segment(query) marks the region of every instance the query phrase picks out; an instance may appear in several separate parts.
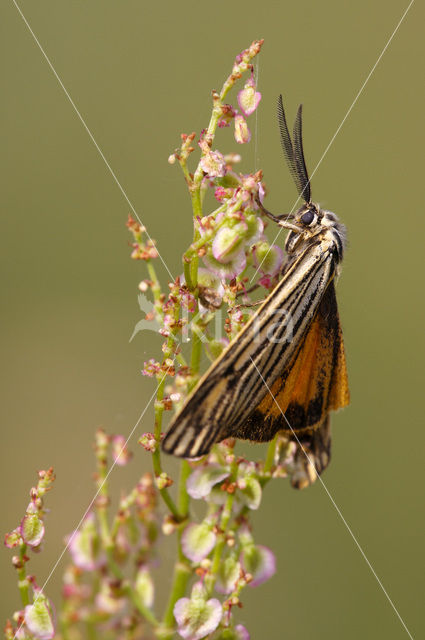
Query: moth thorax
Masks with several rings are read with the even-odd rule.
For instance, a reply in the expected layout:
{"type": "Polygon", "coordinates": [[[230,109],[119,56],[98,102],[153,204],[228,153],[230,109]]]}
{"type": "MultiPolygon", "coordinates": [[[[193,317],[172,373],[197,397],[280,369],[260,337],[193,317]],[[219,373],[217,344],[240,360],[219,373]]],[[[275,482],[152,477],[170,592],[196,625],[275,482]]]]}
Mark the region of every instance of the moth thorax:
{"type": "Polygon", "coordinates": [[[330,235],[334,244],[336,257],[339,263],[342,259],[346,245],[346,228],[339,220],[336,214],[330,211],[322,211],[323,216],[322,219],[321,224],[324,231],[328,236],[330,235]]]}

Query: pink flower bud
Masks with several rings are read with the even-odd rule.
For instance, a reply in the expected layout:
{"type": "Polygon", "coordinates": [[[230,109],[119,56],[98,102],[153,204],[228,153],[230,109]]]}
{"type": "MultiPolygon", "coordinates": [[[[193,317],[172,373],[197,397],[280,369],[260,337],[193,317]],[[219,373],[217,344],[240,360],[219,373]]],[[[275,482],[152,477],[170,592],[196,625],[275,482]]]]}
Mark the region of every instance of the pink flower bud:
{"type": "Polygon", "coordinates": [[[226,190],[222,187],[217,187],[215,190],[214,195],[217,201],[221,202],[225,198],[227,194],[226,190]]]}
{"type": "Polygon", "coordinates": [[[256,109],[261,99],[261,93],[257,92],[254,78],[252,76],[247,82],[244,87],[245,88],[238,93],[238,103],[240,108],[245,116],[251,115],[256,109]]]}
{"type": "Polygon", "coordinates": [[[100,549],[99,538],[96,526],[95,517],[93,513],[89,513],[78,530],[74,531],[69,537],[69,542],[68,547],[74,564],[81,569],[88,571],[93,571],[102,564],[103,558],[99,555],[100,549]]]}
{"type": "Polygon", "coordinates": [[[234,135],[236,142],[241,144],[248,143],[251,138],[251,133],[249,129],[246,121],[242,115],[239,114],[235,116],[235,130],[234,135]]]}
{"type": "Polygon", "coordinates": [[[11,532],[6,534],[5,536],[4,543],[6,547],[10,549],[15,548],[24,542],[21,535],[20,528],[17,528],[11,532]]]}
{"type": "Polygon", "coordinates": [[[170,486],[174,483],[172,479],[166,472],[162,472],[159,476],[156,476],[155,480],[157,488],[161,490],[170,486]]]}
{"type": "Polygon", "coordinates": [[[163,520],[162,525],[162,531],[164,535],[168,536],[173,534],[178,528],[179,524],[174,517],[175,516],[170,515],[166,515],[163,520]]]}
{"type": "Polygon", "coordinates": [[[111,615],[117,614],[123,610],[126,604],[124,597],[118,597],[113,587],[106,578],[104,579],[100,585],[100,589],[95,598],[96,607],[99,613],[111,615]]]}
{"type": "Polygon", "coordinates": [[[150,573],[146,567],[140,567],[137,573],[135,581],[135,588],[136,592],[143,603],[148,608],[152,607],[154,600],[154,584],[150,573]]]}
{"type": "Polygon", "coordinates": [[[126,439],[121,435],[117,435],[112,437],[112,456],[115,463],[120,466],[124,466],[130,461],[132,457],[132,453],[128,449],[126,443],[126,439]]]}
{"type": "Polygon", "coordinates": [[[31,547],[35,547],[39,546],[44,536],[45,530],[43,522],[40,517],[36,514],[31,514],[27,513],[24,517],[21,523],[20,531],[23,539],[25,543],[31,547]]]}
{"type": "Polygon", "coordinates": [[[148,451],[152,452],[152,453],[156,450],[157,446],[157,443],[155,437],[153,433],[143,433],[138,442],[140,444],[148,451]]]}
{"type": "Polygon", "coordinates": [[[260,181],[258,189],[258,196],[261,203],[262,204],[263,204],[265,195],[265,190],[263,185],[260,181]]]}
{"type": "Polygon", "coordinates": [[[155,361],[154,359],[150,359],[149,361],[144,363],[144,367],[142,371],[142,374],[146,376],[152,377],[159,373],[161,369],[160,363],[155,361]]]}
{"type": "Polygon", "coordinates": [[[210,178],[223,177],[226,172],[226,164],[223,156],[220,152],[216,151],[208,151],[202,156],[200,161],[200,165],[205,174],[210,178]]]}

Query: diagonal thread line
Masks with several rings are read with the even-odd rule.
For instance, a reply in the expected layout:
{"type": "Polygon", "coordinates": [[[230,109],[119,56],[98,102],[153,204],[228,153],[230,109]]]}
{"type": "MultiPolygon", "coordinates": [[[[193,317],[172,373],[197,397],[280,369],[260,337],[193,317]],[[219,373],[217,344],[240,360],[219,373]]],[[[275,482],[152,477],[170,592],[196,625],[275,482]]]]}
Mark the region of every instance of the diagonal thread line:
{"type": "MultiPolygon", "coordinates": [[[[64,92],[78,117],[100,155],[129,206],[141,225],[144,226],[131,202],[110,165],[67,90],[21,10],[16,1],[12,1],[64,92]]],[[[329,498],[375,578],[407,633],[412,640],[413,638],[395,606],[364,552],[311,460],[285,416],[255,363],[251,358],[253,364],[274,401],[281,412],[291,431],[307,458],[329,498]]],[[[312,178],[319,167],[365,87],[415,0],[411,0],[408,6],[356,96],[326,148],[311,175],[312,178]]],[[[41,588],[41,594],[44,590],[65,553],[68,549],[86,516],[93,505],[103,486],[116,464],[115,460],[107,473],[103,482],[98,489],[73,533],[58,558],[41,588]]],[[[118,459],[131,438],[156,394],[155,390],[128,437],[117,457],[118,459]]],[[[160,254],[161,261],[172,279],[174,279],[168,267],[160,254]]],[[[283,229],[280,229],[275,238],[275,242],[283,229]]],[[[292,208],[291,214],[299,199],[298,197],[292,208]]],[[[14,635],[15,639],[24,622],[14,635]]],[[[151,240],[150,234],[146,231],[147,236],[151,240]]],[[[39,597],[35,596],[34,605],[39,597]]]]}
{"type": "MultiPolygon", "coordinates": [[[[53,574],[57,568],[66,552],[67,552],[82,524],[87,515],[93,506],[102,489],[116,465],[118,460],[128,444],[134,433],[144,416],[152,401],[156,395],[158,389],[167,375],[171,367],[169,367],[160,381],[147,403],[144,409],[135,424],[126,440],[107,473],[103,481],[96,492],[85,511],[78,524],[69,538],[66,544],[53,566],[43,584],[39,592],[34,599],[33,605],[36,604],[40,596],[44,591],[53,574]]],[[[25,618],[16,631],[13,640],[17,640],[16,639],[22,627],[25,623],[25,618]]]]}
{"type": "MultiPolygon", "coordinates": [[[[328,152],[344,124],[365,88],[376,68],[385,53],[400,27],[415,0],[410,0],[408,5],[385,45],[360,88],[351,104],[319,160],[310,176],[309,181],[310,183],[312,177],[314,176],[328,152]]],[[[251,279],[250,282],[255,278],[263,263],[266,259],[271,249],[269,249],[251,279]]],[[[298,195],[286,219],[293,213],[298,202],[301,196],[298,195]]],[[[283,227],[281,227],[273,240],[272,245],[276,242],[282,232],[283,227]]]]}
{"type": "MultiPolygon", "coordinates": [[[[258,152],[258,108],[255,111],[255,123],[254,146],[254,171],[257,172],[258,152]]],[[[255,77],[255,84],[257,88],[259,84],[260,62],[260,57],[258,56],[256,60],[255,77]]]]}
{"type": "MultiPolygon", "coordinates": [[[[24,22],[45,59],[69,101],[79,119],[109,171],[118,187],[131,209],[140,224],[145,228],[145,232],[150,241],[153,241],[146,229],[133,205],[101,149],[81,114],[63,83],[61,79],[39,41],[24,15],[17,3],[16,0],[12,0],[12,1],[24,22]]],[[[158,250],[159,258],[170,276],[173,281],[174,277],[158,250]]]]}
{"type": "Polygon", "coordinates": [[[319,481],[350,535],[380,587],[409,637],[413,640],[413,636],[411,634],[404,621],[381,581],[367,557],[364,551],[344,517],[342,513],[321,477],[317,471],[315,465],[300,441],[297,435],[290,424],[285,414],[282,410],[275,397],[251,356],[249,356],[257,372],[273,400],[287,424],[297,442],[307,459],[309,463],[313,468],[319,481]]]}

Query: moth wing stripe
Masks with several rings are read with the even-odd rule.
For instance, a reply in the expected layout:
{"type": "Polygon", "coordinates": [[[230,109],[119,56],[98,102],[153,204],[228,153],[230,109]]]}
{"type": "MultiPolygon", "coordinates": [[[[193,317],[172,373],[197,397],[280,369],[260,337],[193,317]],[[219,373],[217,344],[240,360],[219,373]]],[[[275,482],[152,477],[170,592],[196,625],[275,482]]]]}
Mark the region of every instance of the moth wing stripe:
{"type": "Polygon", "coordinates": [[[232,427],[242,422],[258,403],[264,393],[261,381],[253,372],[253,359],[260,367],[269,384],[271,385],[288,363],[298,345],[307,325],[313,316],[324,289],[323,283],[329,280],[333,259],[328,247],[319,241],[315,246],[304,252],[294,263],[254,316],[250,320],[236,339],[209,368],[172,423],[164,443],[164,449],[177,455],[192,457],[198,454],[219,438],[220,426],[232,427]],[[292,340],[283,345],[279,340],[286,330],[285,323],[276,329],[276,341],[272,342],[268,337],[276,322],[276,311],[283,309],[296,320],[292,340]],[[255,344],[260,330],[260,345],[255,344]],[[256,322],[261,324],[258,330],[256,322]]]}
{"type": "Polygon", "coordinates": [[[189,454],[193,457],[200,455],[200,453],[209,449],[216,439],[219,433],[220,429],[220,423],[215,425],[214,429],[203,429],[197,436],[192,446],[189,454]]]}
{"type": "MultiPolygon", "coordinates": [[[[287,305],[288,301],[288,296],[286,291],[282,291],[279,296],[276,296],[266,313],[259,314],[254,318],[257,323],[260,323],[255,331],[254,339],[260,343],[259,351],[263,344],[271,343],[267,336],[271,326],[276,324],[275,312],[279,309],[284,309],[287,315],[293,316],[293,309],[291,305],[294,305],[294,309],[298,308],[299,303],[304,297],[304,289],[308,288],[312,279],[323,266],[319,261],[310,266],[310,271],[304,274],[301,280],[303,283],[303,287],[300,291],[300,282],[297,283],[297,295],[291,303],[287,305]],[[261,339],[261,334],[265,334],[263,339],[261,339]],[[316,268],[312,273],[312,267],[316,268]],[[260,340],[257,339],[260,335],[260,340]]],[[[235,365],[238,369],[243,367],[238,367],[238,360],[251,366],[248,358],[247,360],[247,351],[250,351],[249,346],[252,342],[252,333],[244,335],[245,339],[239,346],[239,356],[236,360],[235,365]]],[[[250,355],[256,355],[251,353],[250,355]]]]}
{"type": "MultiPolygon", "coordinates": [[[[291,343],[284,345],[285,349],[282,352],[282,344],[274,344],[265,339],[255,353],[250,353],[250,343],[245,351],[246,365],[238,370],[238,382],[232,393],[232,402],[219,418],[233,426],[244,420],[265,394],[264,387],[253,369],[255,365],[262,369],[265,377],[271,385],[292,357],[305,330],[306,321],[299,328],[291,343]],[[269,366],[264,367],[260,361],[266,357],[270,362],[269,366]],[[276,360],[280,360],[280,365],[277,370],[276,360]],[[285,353],[285,361],[282,365],[282,357],[285,353]]],[[[313,288],[313,292],[317,291],[316,279],[322,280],[327,272],[327,262],[320,264],[316,264],[309,281],[305,284],[307,290],[313,288]],[[326,272],[319,275],[319,272],[326,272]]],[[[299,314],[301,321],[305,315],[305,295],[301,295],[294,308],[294,313],[299,309],[299,314]]],[[[312,293],[309,298],[312,302],[315,297],[312,293]]]]}
{"type": "MultiPolygon", "coordinates": [[[[306,315],[312,306],[317,307],[322,296],[323,291],[315,283],[319,269],[315,269],[312,279],[313,281],[307,284],[314,291],[308,296],[301,296],[294,308],[294,316],[299,311],[300,322],[290,344],[286,343],[283,351],[282,344],[276,343],[269,343],[271,348],[264,352],[264,348],[258,349],[257,353],[249,354],[250,360],[248,360],[247,365],[244,370],[238,386],[245,386],[245,395],[253,398],[252,402],[247,406],[245,405],[245,410],[242,414],[247,414],[251,410],[254,405],[258,404],[258,396],[262,387],[258,376],[253,375],[255,365],[264,370],[263,373],[269,384],[273,383],[294,353],[305,331],[305,327],[312,318],[306,318],[306,315]],[[260,360],[266,358],[268,359],[268,363],[263,367],[260,360]],[[306,305],[302,302],[309,299],[309,304],[306,311],[306,305]],[[278,359],[280,363],[279,369],[276,372],[278,359]],[[285,354],[285,363],[280,362],[285,354]]],[[[244,398],[239,398],[236,407],[233,405],[233,416],[237,415],[237,410],[241,404],[244,404],[244,398]]],[[[320,265],[324,272],[327,272],[326,264],[320,265]]],[[[321,281],[324,277],[325,273],[320,276],[321,281]]],[[[234,397],[238,395],[235,392],[234,397]]]]}
{"type": "Polygon", "coordinates": [[[247,336],[257,318],[263,315],[264,311],[270,307],[275,308],[276,304],[280,305],[282,299],[287,300],[293,295],[298,297],[300,283],[307,277],[312,266],[311,263],[323,259],[324,251],[319,241],[316,245],[305,250],[286,273],[283,278],[262,304],[244,327],[238,337],[237,341],[233,341],[220,355],[207,372],[203,376],[198,384],[200,385],[207,376],[212,368],[217,369],[222,366],[224,361],[228,361],[231,354],[236,356],[236,352],[244,351],[247,336]],[[313,255],[317,257],[312,258],[312,254],[313,249],[315,250],[313,255]]]}

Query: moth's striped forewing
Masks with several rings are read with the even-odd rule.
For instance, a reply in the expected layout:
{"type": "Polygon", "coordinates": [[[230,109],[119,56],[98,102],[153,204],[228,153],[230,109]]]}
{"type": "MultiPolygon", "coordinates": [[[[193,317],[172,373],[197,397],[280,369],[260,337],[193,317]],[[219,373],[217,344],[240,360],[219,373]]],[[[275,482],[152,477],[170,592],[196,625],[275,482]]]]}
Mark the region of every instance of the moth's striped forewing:
{"type": "MultiPolygon", "coordinates": [[[[300,367],[301,359],[313,356],[313,337],[320,331],[326,333],[325,316],[331,322],[333,315],[326,315],[325,311],[332,302],[336,306],[332,280],[334,272],[333,253],[319,242],[316,247],[310,247],[291,265],[278,285],[240,333],[203,376],[173,421],[163,443],[164,451],[183,457],[195,457],[208,452],[214,443],[231,436],[258,441],[269,441],[281,427],[283,417],[270,396],[268,390],[281,394],[287,409],[293,390],[302,388],[302,378],[297,382],[296,373],[300,367]],[[282,309],[287,323],[282,322],[282,309]],[[272,415],[266,416],[269,408],[272,415]]],[[[334,325],[332,333],[340,335],[334,325]]]]}

